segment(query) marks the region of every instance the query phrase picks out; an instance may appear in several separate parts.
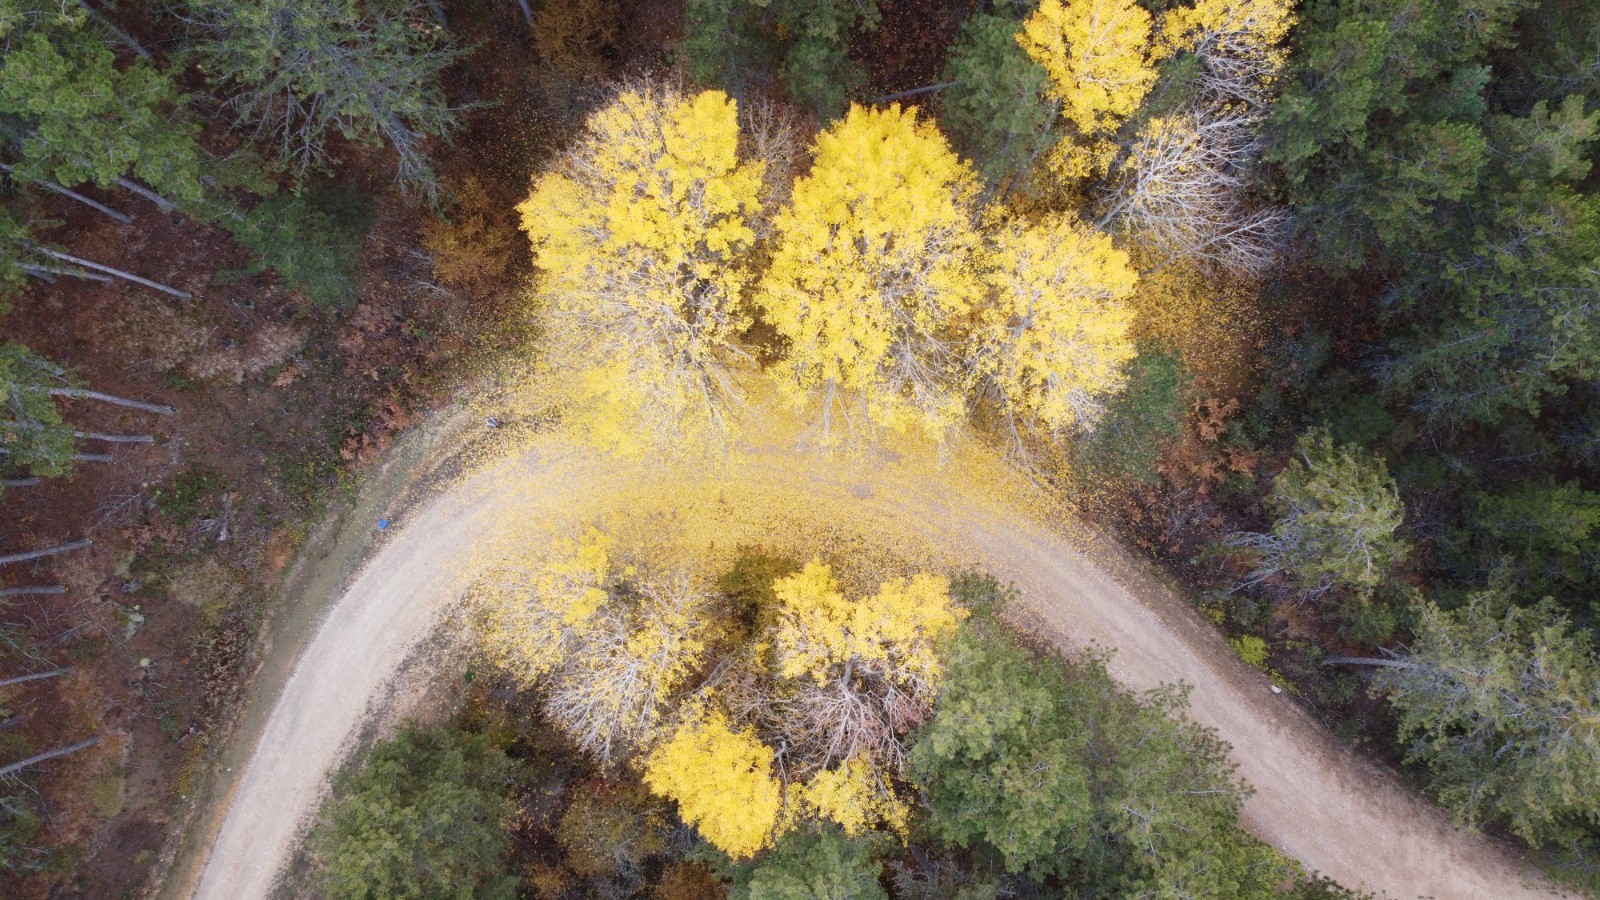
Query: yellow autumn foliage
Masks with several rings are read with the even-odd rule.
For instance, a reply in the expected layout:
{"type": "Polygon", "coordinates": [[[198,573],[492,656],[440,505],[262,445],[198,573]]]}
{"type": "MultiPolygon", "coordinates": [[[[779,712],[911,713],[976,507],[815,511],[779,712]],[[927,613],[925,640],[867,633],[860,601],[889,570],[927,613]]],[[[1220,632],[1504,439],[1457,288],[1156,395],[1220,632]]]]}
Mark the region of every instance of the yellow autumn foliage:
{"type": "Polygon", "coordinates": [[[1057,215],[1034,224],[1015,220],[1000,227],[991,242],[987,269],[994,288],[993,302],[983,310],[970,352],[971,375],[1013,419],[1037,423],[1048,433],[1093,425],[1104,398],[1122,387],[1124,365],[1137,354],[1129,333],[1134,311],[1126,302],[1138,281],[1127,254],[1114,247],[1109,237],[1091,229],[1072,215],[1057,215]]]}
{"type": "Polygon", "coordinates": [[[1248,60],[1276,71],[1281,69],[1286,59],[1285,39],[1296,20],[1292,4],[1284,0],[1197,0],[1195,4],[1170,10],[1164,18],[1158,55],[1165,57],[1180,52],[1197,52],[1213,56],[1224,55],[1235,58],[1234,66],[1248,60]]]}
{"type": "Polygon", "coordinates": [[[720,711],[704,710],[681,726],[648,757],[643,781],[657,794],[677,802],[681,819],[696,829],[708,842],[734,858],[748,858],[771,844],[779,832],[785,793],[774,772],[774,753],[750,729],[734,730],[720,711]]]}
{"type": "Polygon", "coordinates": [[[829,565],[813,559],[799,573],[774,581],[776,605],[772,642],[779,676],[789,679],[807,677],[822,685],[838,676],[839,670],[856,660],[875,665],[891,674],[933,683],[943,671],[935,650],[939,642],[953,634],[966,613],[951,601],[947,577],[924,574],[884,582],[876,595],[852,601],[843,595],[829,565]]]}
{"type": "Polygon", "coordinates": [[[599,407],[620,406],[640,413],[643,420],[672,433],[697,426],[721,427],[732,384],[725,366],[740,353],[731,341],[750,321],[740,302],[749,273],[741,257],[756,237],[751,222],[760,213],[764,163],[743,158],[735,103],[718,90],[686,96],[674,88],[648,82],[626,90],[590,118],[582,139],[550,170],[536,178],[531,195],[518,209],[541,275],[537,292],[562,364],[584,369],[583,385],[599,407]]]}
{"type": "Polygon", "coordinates": [[[810,815],[835,822],[848,834],[854,836],[881,824],[903,834],[909,822],[910,806],[905,800],[895,795],[892,788],[883,781],[877,769],[867,759],[857,757],[836,768],[817,773],[806,783],[795,788],[800,808],[810,815]]]}
{"type": "Polygon", "coordinates": [[[955,155],[933,123],[895,105],[885,109],[853,108],[817,139],[812,170],[794,183],[790,203],[774,219],[775,251],[757,297],[768,321],[788,343],[788,354],[775,368],[796,400],[821,395],[824,430],[836,410],[900,432],[919,427],[938,435],[960,420],[965,408],[952,376],[953,330],[981,297],[983,286],[970,261],[978,239],[972,208],[978,183],[969,165],[955,155]]]}
{"type": "Polygon", "coordinates": [[[546,714],[583,749],[593,753],[603,764],[649,743],[679,692],[706,661],[708,642],[717,626],[706,591],[689,575],[640,577],[632,590],[640,596],[633,605],[602,610],[599,623],[580,636],[547,686],[546,714]]]}
{"type": "Polygon", "coordinates": [[[478,606],[483,616],[480,631],[486,651],[501,665],[531,684],[562,662],[571,643],[595,625],[595,616],[609,597],[608,589],[612,579],[612,537],[590,526],[575,537],[558,537],[544,554],[532,560],[509,561],[493,568],[478,586],[478,606]]]}
{"type": "Polygon", "coordinates": [[[1115,152],[1108,138],[1134,113],[1156,81],[1157,72],[1150,48],[1152,24],[1150,15],[1133,0],[1043,0],[1016,36],[1021,47],[1049,74],[1049,94],[1061,103],[1062,117],[1071,125],[1071,134],[1058,145],[1051,164],[1065,177],[1076,178],[1104,173],[1115,152]]]}

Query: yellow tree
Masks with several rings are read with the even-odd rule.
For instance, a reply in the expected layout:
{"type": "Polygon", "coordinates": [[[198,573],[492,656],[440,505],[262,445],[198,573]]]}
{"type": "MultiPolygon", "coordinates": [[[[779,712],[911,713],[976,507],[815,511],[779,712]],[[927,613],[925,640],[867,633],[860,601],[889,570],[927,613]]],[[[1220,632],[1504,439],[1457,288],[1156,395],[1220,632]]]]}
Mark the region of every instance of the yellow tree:
{"type": "Polygon", "coordinates": [[[826,435],[836,410],[899,431],[920,427],[939,435],[963,417],[964,407],[954,376],[959,324],[981,296],[982,284],[971,263],[977,239],[972,206],[977,184],[970,167],[954,154],[933,124],[896,105],[884,110],[855,107],[817,139],[812,170],[794,184],[789,205],[774,220],[775,252],[757,297],[766,317],[788,343],[788,354],[778,365],[779,376],[797,399],[820,394],[823,430],[826,435]]]}
{"type": "Polygon", "coordinates": [[[509,558],[494,566],[475,588],[481,639],[488,655],[525,683],[534,683],[564,661],[572,644],[595,626],[596,615],[607,602],[617,574],[614,565],[614,542],[610,536],[592,527],[573,537],[556,538],[544,551],[509,558]]]}
{"type": "Polygon", "coordinates": [[[644,780],[654,793],[677,802],[681,819],[698,830],[708,842],[734,858],[747,858],[769,846],[779,831],[785,792],[773,771],[775,754],[750,729],[734,730],[720,711],[702,709],[652,752],[645,765],[644,780]]]}
{"type": "Polygon", "coordinates": [[[551,676],[544,705],[548,716],[580,746],[606,764],[647,744],[662,720],[671,710],[674,698],[706,661],[708,640],[717,621],[705,590],[686,574],[641,579],[631,587],[638,599],[631,605],[603,609],[596,626],[588,629],[575,641],[562,666],[551,676]]]}
{"type": "Polygon", "coordinates": [[[626,410],[635,417],[627,426],[669,435],[725,424],[725,404],[735,396],[726,366],[739,353],[732,340],[750,321],[739,300],[749,274],[742,257],[756,236],[751,223],[760,212],[763,163],[742,157],[737,111],[732,100],[715,90],[686,97],[673,87],[647,82],[625,90],[591,118],[579,143],[536,180],[530,197],[518,207],[542,277],[538,289],[550,337],[559,344],[558,361],[583,370],[587,394],[601,407],[626,410]]]}
{"type": "Polygon", "coordinates": [[[858,599],[844,597],[829,565],[813,560],[798,573],[774,582],[775,606],[769,639],[777,676],[795,683],[795,694],[784,703],[782,727],[788,732],[802,766],[820,768],[864,755],[897,767],[900,761],[899,738],[928,715],[943,671],[937,652],[939,643],[954,633],[965,613],[950,600],[948,579],[925,574],[885,582],[876,595],[858,599]]]}
{"type": "Polygon", "coordinates": [[[1061,102],[1062,115],[1069,126],[1069,136],[1057,147],[1052,163],[1063,177],[1078,178],[1104,173],[1116,151],[1110,138],[1137,109],[1156,81],[1157,73],[1151,47],[1151,16],[1133,0],[1042,0],[1016,37],[1020,45],[1049,74],[1050,94],[1061,102]]]}
{"type": "Polygon", "coordinates": [[[618,558],[612,537],[591,527],[575,538],[556,539],[546,552],[502,564],[477,586],[482,642],[489,656],[526,686],[543,685],[545,712],[581,747],[607,763],[647,745],[680,692],[705,661],[708,643],[720,623],[704,586],[688,574],[652,572],[618,558]]]}
{"type": "Polygon", "coordinates": [[[1164,17],[1158,55],[1192,54],[1195,62],[1181,105],[1144,123],[1105,189],[1111,200],[1101,221],[1117,225],[1157,254],[1221,266],[1239,274],[1257,274],[1279,261],[1288,229],[1288,211],[1252,199],[1253,167],[1264,147],[1262,131],[1285,61],[1284,40],[1294,20],[1287,0],[1200,0],[1195,5],[1172,10],[1164,17]]]}
{"type": "Polygon", "coordinates": [[[857,599],[845,598],[829,566],[814,560],[797,573],[774,582],[773,624],[768,634],[776,676],[789,682],[789,690],[781,690],[767,718],[786,745],[785,768],[807,780],[795,786],[796,809],[835,821],[852,833],[881,822],[901,829],[909,809],[896,792],[891,777],[904,763],[902,739],[930,716],[943,670],[937,651],[940,643],[952,635],[966,613],[951,601],[948,579],[924,574],[886,581],[875,596],[857,599]]]}
{"type": "Polygon", "coordinates": [[[1240,102],[1260,108],[1269,103],[1287,59],[1286,39],[1296,20],[1289,0],[1200,0],[1192,5],[1171,10],[1164,17],[1158,54],[1164,57],[1186,52],[1195,54],[1200,63],[1197,89],[1215,98],[1240,102]]]}
{"type": "Polygon", "coordinates": [[[1020,440],[1018,426],[1025,423],[1050,434],[1089,428],[1097,421],[1104,399],[1122,387],[1124,365],[1137,354],[1129,334],[1134,312],[1125,302],[1138,282],[1127,255],[1113,246],[1110,239],[1069,215],[1058,215],[1033,224],[1013,220],[997,229],[988,251],[993,300],[983,311],[968,349],[968,372],[975,391],[995,404],[1020,440]]]}

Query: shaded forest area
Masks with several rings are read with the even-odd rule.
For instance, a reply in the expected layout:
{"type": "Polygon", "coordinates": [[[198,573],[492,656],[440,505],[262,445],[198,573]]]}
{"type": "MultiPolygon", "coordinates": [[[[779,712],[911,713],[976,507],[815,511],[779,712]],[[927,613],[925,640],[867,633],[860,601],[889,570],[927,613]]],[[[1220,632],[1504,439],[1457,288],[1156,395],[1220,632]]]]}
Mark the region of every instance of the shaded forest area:
{"type": "MultiPolygon", "coordinates": [[[[1600,558],[1599,197],[1593,164],[1600,117],[1600,8],[1580,0],[1307,0],[1295,8],[1272,2],[828,0],[341,2],[52,3],[0,0],[0,510],[0,767],[8,767],[0,807],[0,865],[17,895],[136,896],[184,823],[186,797],[228,728],[285,565],[374,457],[422,413],[489,377],[520,338],[530,264],[513,208],[624,76],[669,74],[782,108],[809,136],[860,103],[916,105],[979,173],[982,198],[1039,220],[1071,213],[1114,242],[1141,279],[1126,301],[1141,313],[1118,389],[1059,422],[1001,392],[970,413],[1046,483],[1164,563],[1248,660],[1349,741],[1392,763],[1463,820],[1528,842],[1559,877],[1592,888],[1600,870],[1600,668],[1593,646],[1600,558]],[[1092,53],[1074,23],[1093,12],[1120,23],[1092,53]]],[[[392,765],[453,752],[465,781],[505,783],[504,749],[561,775],[515,776],[525,827],[510,847],[524,891],[655,890],[705,897],[715,873],[744,892],[760,874],[711,857],[694,861],[644,795],[496,718],[541,715],[501,697],[470,703],[459,734],[402,737],[392,765]],[[637,833],[640,859],[599,860],[595,850],[637,833]],[[616,803],[573,813],[572,782],[616,803]]],[[[773,867],[825,856],[838,876],[899,883],[880,853],[824,831],[766,857],[773,867]]],[[[988,840],[973,829],[953,858],[922,857],[895,896],[952,895],[988,840]]],[[[497,860],[510,846],[490,834],[481,850],[497,860]]]]}

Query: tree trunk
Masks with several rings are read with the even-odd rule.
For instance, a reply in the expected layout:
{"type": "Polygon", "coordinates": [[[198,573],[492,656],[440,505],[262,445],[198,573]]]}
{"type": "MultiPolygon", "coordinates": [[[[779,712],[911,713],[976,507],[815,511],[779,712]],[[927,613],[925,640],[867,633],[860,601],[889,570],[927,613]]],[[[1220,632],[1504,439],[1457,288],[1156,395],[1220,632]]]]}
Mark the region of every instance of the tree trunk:
{"type": "MultiPolygon", "coordinates": [[[[61,185],[45,180],[29,182],[45,189],[65,196],[91,208],[121,223],[128,224],[133,221],[131,217],[61,185]]],[[[14,174],[14,167],[8,164],[0,163],[0,170],[8,174],[14,174]]]]}
{"type": "Polygon", "coordinates": [[[75,431],[74,436],[80,439],[89,440],[95,440],[109,443],[136,444],[153,444],[155,439],[151,434],[126,434],[122,435],[75,431]]]}
{"type": "Polygon", "coordinates": [[[98,744],[100,739],[96,736],[68,746],[44,752],[4,767],[0,767],[0,779],[22,769],[57,757],[66,755],[98,744]]]}
{"type": "Polygon", "coordinates": [[[69,666],[60,668],[47,672],[14,677],[0,680],[0,687],[2,687],[39,680],[45,680],[73,672],[73,667],[69,666]]]}
{"type": "Polygon", "coordinates": [[[526,23],[530,29],[534,26],[534,18],[527,0],[517,0],[518,5],[524,17],[526,23]]]}
{"type": "Polygon", "coordinates": [[[868,101],[868,105],[875,105],[929,93],[961,85],[960,82],[951,81],[933,84],[913,89],[880,96],[868,101]]]}
{"type": "Polygon", "coordinates": [[[88,538],[52,547],[0,556],[0,565],[10,564],[29,561],[53,555],[88,548],[92,543],[88,538]]]}
{"type": "Polygon", "coordinates": [[[67,589],[64,585],[21,585],[0,589],[0,598],[14,596],[37,595],[57,595],[66,593],[67,589]]]}
{"type": "Polygon", "coordinates": [[[151,189],[124,177],[118,177],[115,182],[120,186],[148,200],[153,203],[164,212],[170,212],[177,208],[175,204],[161,196],[151,189]]]}
{"type": "Polygon", "coordinates": [[[37,486],[40,482],[40,478],[36,477],[23,477],[25,478],[0,479],[0,486],[11,488],[19,488],[37,486]]]}
{"type": "Polygon", "coordinates": [[[127,272],[47,248],[40,247],[39,250],[56,259],[72,263],[112,275],[168,294],[185,300],[192,299],[192,295],[188,292],[140,277],[127,272]]]}
{"type": "Polygon", "coordinates": [[[1377,658],[1351,657],[1327,657],[1322,662],[1322,666],[1365,666],[1395,668],[1413,668],[1415,664],[1408,662],[1397,660],[1377,658]]]}
{"type": "Polygon", "coordinates": [[[140,410],[162,415],[171,415],[174,411],[173,407],[136,401],[118,397],[91,390],[78,388],[53,388],[48,392],[52,395],[76,399],[91,399],[122,407],[140,410]]]}
{"type": "Polygon", "coordinates": [[[111,283],[113,279],[105,275],[84,271],[80,269],[70,269],[59,267],[25,263],[21,266],[27,274],[32,275],[53,284],[55,280],[54,276],[61,275],[104,283],[111,283]]]}
{"type": "Polygon", "coordinates": [[[78,0],[78,4],[93,18],[142,58],[150,59],[152,54],[130,35],[116,25],[108,18],[88,4],[85,0],[78,0]]]}

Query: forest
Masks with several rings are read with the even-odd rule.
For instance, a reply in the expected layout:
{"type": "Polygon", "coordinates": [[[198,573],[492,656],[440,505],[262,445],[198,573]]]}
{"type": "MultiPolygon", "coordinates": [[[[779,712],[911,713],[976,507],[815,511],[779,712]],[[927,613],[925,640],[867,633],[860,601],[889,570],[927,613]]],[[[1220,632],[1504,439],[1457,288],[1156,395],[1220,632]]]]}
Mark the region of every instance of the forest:
{"type": "MultiPolygon", "coordinates": [[[[386,589],[390,604],[449,603],[395,672],[425,669],[422,687],[373,697],[325,773],[306,751],[312,797],[262,896],[618,898],[1375,898],[1426,873],[1321,869],[1254,812],[1250,744],[1211,711],[1213,684],[1131,678],[1145,652],[1039,626],[1041,586],[1019,579],[1037,546],[990,547],[969,520],[1107,541],[1177,606],[1163,634],[1232,671],[1413,803],[1517,868],[1517,888],[1600,897],[1600,95],[1600,3],[1568,0],[0,0],[0,894],[24,897],[258,896],[215,872],[225,834],[255,821],[231,799],[278,717],[321,713],[271,704],[369,568],[425,545],[428,510],[485,507],[441,581],[386,589]],[[561,490],[534,498],[533,464],[561,490]]],[[[1445,877],[1430,896],[1474,896],[1445,877]]],[[[1082,570],[1120,566],[1085,550],[1082,570]]]]}

